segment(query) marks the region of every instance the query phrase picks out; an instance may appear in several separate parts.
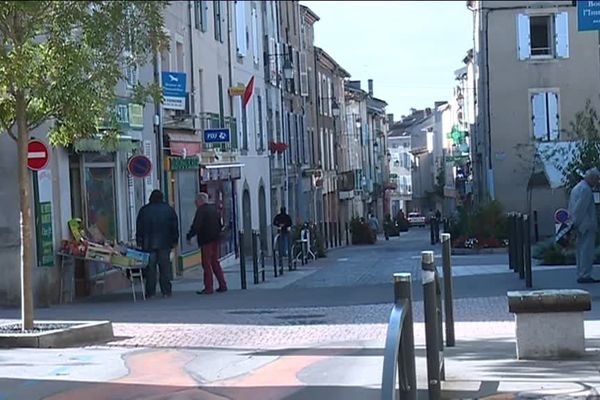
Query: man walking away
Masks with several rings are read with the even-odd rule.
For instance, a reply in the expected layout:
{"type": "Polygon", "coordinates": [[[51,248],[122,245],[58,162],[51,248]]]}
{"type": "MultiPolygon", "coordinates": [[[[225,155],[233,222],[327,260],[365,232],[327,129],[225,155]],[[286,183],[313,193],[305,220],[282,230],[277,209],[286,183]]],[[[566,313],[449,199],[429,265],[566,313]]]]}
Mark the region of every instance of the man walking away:
{"type": "Polygon", "coordinates": [[[138,246],[144,251],[150,253],[146,277],[146,296],[151,297],[155,295],[156,289],[156,276],[157,272],[156,268],[158,263],[160,277],[159,279],[160,287],[163,297],[171,297],[171,284],[172,272],[170,264],[170,251],[177,245],[179,238],[178,218],[176,212],[168,203],[164,202],[164,198],[163,193],[159,190],[153,190],[149,199],[149,203],[141,208],[138,214],[136,222],[136,241],[138,246]]]}
{"type": "Polygon", "coordinates": [[[220,239],[222,228],[221,218],[215,205],[208,202],[208,195],[205,193],[199,193],[196,198],[196,202],[197,210],[193,222],[187,235],[188,243],[193,237],[197,238],[198,245],[201,249],[204,280],[204,290],[195,292],[198,294],[213,294],[213,272],[216,277],[219,285],[217,292],[223,292],[227,291],[227,286],[222,268],[219,261],[220,254],[220,239]]]}
{"type": "Polygon", "coordinates": [[[369,216],[368,224],[373,233],[376,239],[379,229],[379,222],[377,218],[374,214],[371,213],[369,216]]]}
{"type": "Polygon", "coordinates": [[[287,258],[289,246],[289,230],[292,225],[292,220],[290,216],[286,212],[286,207],[280,207],[280,213],[275,216],[273,224],[279,228],[280,239],[279,246],[279,250],[283,256],[287,258]]]}
{"type": "Polygon", "coordinates": [[[597,219],[596,210],[592,188],[598,185],[600,181],[600,172],[597,168],[593,168],[585,172],[584,179],[577,184],[571,191],[569,202],[569,211],[571,220],[576,236],[577,283],[594,283],[600,281],[592,277],[592,270],[595,252],[595,239],[597,228],[597,219]]]}

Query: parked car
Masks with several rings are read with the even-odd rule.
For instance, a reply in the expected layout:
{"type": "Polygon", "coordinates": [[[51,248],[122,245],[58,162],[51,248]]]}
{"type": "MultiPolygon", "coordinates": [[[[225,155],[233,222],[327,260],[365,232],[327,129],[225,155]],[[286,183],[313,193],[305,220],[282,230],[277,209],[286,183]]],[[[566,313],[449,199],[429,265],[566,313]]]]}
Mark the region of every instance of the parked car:
{"type": "Polygon", "coordinates": [[[408,219],[410,226],[416,226],[425,227],[426,223],[426,217],[421,214],[417,212],[412,212],[408,214],[408,219]]]}

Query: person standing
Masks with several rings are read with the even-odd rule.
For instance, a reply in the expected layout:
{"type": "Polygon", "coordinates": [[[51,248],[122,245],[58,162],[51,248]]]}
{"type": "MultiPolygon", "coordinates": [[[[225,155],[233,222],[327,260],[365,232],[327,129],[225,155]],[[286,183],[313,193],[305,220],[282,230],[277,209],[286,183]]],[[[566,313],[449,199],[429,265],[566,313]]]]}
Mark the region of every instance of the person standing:
{"type": "Polygon", "coordinates": [[[188,243],[196,236],[198,245],[201,249],[204,284],[204,290],[195,292],[198,294],[212,294],[214,289],[213,286],[213,273],[216,277],[219,285],[217,292],[223,292],[227,291],[227,286],[222,268],[219,260],[220,254],[220,241],[222,226],[220,215],[215,205],[208,202],[208,194],[200,192],[196,198],[196,204],[197,208],[194,219],[189,231],[186,236],[188,243]]]}
{"type": "Polygon", "coordinates": [[[592,270],[595,253],[595,240],[597,229],[597,217],[592,188],[598,185],[600,181],[600,171],[596,168],[592,168],[585,172],[584,178],[571,191],[569,202],[569,210],[571,223],[576,234],[576,247],[577,283],[591,283],[600,282],[599,280],[592,277],[592,270]]]}
{"type": "Polygon", "coordinates": [[[145,205],[139,210],[136,221],[136,243],[144,251],[150,253],[146,274],[146,297],[153,297],[156,292],[157,264],[159,271],[159,283],[163,297],[170,297],[172,293],[171,279],[172,273],[170,262],[170,251],[177,245],[179,238],[179,226],[176,212],[164,199],[163,193],[159,190],[153,190],[149,198],[149,203],[145,205]]]}
{"type": "Polygon", "coordinates": [[[280,238],[280,251],[283,257],[287,257],[289,248],[289,230],[292,225],[292,220],[290,216],[286,212],[286,207],[280,207],[280,213],[275,216],[273,223],[279,230],[280,238]]]}

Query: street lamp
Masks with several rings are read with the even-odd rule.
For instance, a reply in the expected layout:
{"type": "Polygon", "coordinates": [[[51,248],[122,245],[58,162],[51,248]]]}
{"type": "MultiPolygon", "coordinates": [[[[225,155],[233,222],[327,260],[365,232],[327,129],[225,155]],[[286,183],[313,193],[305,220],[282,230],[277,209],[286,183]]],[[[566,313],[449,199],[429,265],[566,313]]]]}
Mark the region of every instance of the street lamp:
{"type": "Polygon", "coordinates": [[[339,117],[340,115],[340,108],[335,98],[332,98],[332,113],[334,117],[339,117]]]}
{"type": "Polygon", "coordinates": [[[283,74],[285,79],[289,79],[288,80],[293,78],[293,67],[290,60],[286,56],[286,58],[283,65],[283,74]]]}

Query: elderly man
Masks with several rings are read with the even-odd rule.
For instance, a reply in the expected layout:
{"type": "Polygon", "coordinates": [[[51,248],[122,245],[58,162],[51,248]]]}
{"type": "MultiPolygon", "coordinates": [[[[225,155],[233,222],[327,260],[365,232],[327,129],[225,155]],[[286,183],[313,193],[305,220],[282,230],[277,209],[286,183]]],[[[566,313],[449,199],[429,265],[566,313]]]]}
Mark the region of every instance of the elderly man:
{"type": "Polygon", "coordinates": [[[204,284],[204,290],[195,292],[198,294],[212,294],[214,289],[213,286],[213,272],[217,279],[219,284],[217,292],[223,292],[227,291],[227,286],[222,268],[219,261],[220,242],[220,238],[222,227],[221,219],[218,210],[214,204],[209,203],[207,193],[199,193],[196,198],[196,202],[197,210],[193,222],[187,235],[188,242],[196,235],[198,244],[201,249],[204,284]]]}
{"type": "Polygon", "coordinates": [[[571,220],[577,239],[576,247],[577,279],[577,283],[594,283],[600,281],[592,277],[592,269],[595,252],[595,240],[597,228],[597,217],[592,188],[598,185],[600,181],[600,172],[597,168],[593,168],[585,172],[584,179],[577,184],[571,191],[569,203],[569,209],[571,220]]]}

